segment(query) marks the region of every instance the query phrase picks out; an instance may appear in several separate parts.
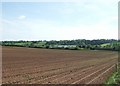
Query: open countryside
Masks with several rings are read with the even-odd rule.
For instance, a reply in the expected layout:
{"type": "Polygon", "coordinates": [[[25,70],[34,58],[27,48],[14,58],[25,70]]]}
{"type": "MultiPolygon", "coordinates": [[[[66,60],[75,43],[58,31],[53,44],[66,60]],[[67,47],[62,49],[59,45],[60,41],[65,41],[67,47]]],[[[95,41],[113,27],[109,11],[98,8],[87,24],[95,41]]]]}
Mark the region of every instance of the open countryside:
{"type": "Polygon", "coordinates": [[[1,56],[1,66],[2,77],[1,81],[2,86],[14,86],[12,85],[19,86],[37,86],[35,85],[42,86],[86,86],[120,86],[120,60],[119,56],[120,52],[120,39],[118,36],[120,33],[118,30],[118,22],[120,14],[118,11],[120,4],[118,0],[58,0],[54,0],[50,1],[42,0],[33,0],[28,1],[24,0],[16,0],[16,2],[11,2],[7,0],[6,1],[2,0],[0,4],[1,11],[2,15],[1,23],[3,27],[0,31],[1,37],[0,38],[1,56]]]}

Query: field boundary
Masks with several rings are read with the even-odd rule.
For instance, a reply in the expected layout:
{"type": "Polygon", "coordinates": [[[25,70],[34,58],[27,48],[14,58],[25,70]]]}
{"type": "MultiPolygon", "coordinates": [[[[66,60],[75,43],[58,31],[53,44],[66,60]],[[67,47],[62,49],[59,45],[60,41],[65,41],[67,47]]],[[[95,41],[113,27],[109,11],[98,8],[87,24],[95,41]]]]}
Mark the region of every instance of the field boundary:
{"type": "Polygon", "coordinates": [[[85,84],[89,84],[98,78],[104,74],[108,71],[115,66],[117,66],[115,64],[102,73],[89,82],[85,84]]]}
{"type": "Polygon", "coordinates": [[[89,77],[94,74],[104,69],[105,67],[106,69],[106,66],[104,67],[103,68],[98,70],[94,72],[89,75],[88,75],[85,77],[72,83],[72,84],[76,84],[76,83],[81,81],[88,77],[89,77]]]}

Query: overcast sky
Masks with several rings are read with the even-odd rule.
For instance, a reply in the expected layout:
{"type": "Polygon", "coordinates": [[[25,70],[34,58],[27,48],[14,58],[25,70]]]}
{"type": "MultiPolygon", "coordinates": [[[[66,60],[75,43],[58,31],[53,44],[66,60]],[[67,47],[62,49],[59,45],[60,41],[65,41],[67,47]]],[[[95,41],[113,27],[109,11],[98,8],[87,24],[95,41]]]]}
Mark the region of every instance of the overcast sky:
{"type": "Polygon", "coordinates": [[[81,0],[78,2],[29,2],[2,2],[2,40],[52,40],[81,39],[104,39],[102,38],[109,39],[117,39],[118,37],[118,10],[118,0],[81,0]]]}

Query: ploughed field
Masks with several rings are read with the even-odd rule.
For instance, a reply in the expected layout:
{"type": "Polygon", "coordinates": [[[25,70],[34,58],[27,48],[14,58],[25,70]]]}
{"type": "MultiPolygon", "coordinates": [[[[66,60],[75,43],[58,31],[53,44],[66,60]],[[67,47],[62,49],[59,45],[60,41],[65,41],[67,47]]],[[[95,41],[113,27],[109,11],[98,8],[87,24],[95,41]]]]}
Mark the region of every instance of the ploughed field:
{"type": "Polygon", "coordinates": [[[2,62],[2,83],[5,84],[101,84],[105,82],[105,81],[116,68],[115,63],[117,62],[117,58],[118,56],[117,52],[109,51],[88,51],[66,50],[46,49],[31,48],[17,47],[3,47],[2,50],[3,48],[2,55],[3,53],[2,62]]]}

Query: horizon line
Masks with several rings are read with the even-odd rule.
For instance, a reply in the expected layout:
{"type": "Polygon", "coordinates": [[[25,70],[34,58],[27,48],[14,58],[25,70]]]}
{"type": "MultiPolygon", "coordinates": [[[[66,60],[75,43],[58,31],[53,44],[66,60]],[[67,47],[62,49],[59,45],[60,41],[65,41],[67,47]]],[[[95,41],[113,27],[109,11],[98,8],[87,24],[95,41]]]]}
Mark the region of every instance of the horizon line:
{"type": "Polygon", "coordinates": [[[64,39],[56,40],[58,39],[45,40],[21,40],[23,39],[17,40],[0,40],[1,41],[59,41],[72,40],[120,40],[120,39],[112,39],[114,38],[110,39],[102,38],[100,39],[64,39]]]}

